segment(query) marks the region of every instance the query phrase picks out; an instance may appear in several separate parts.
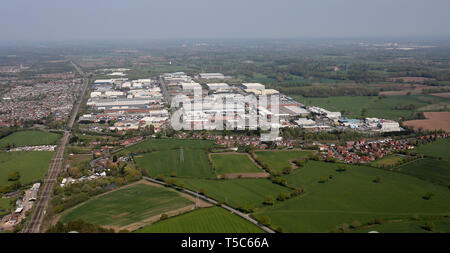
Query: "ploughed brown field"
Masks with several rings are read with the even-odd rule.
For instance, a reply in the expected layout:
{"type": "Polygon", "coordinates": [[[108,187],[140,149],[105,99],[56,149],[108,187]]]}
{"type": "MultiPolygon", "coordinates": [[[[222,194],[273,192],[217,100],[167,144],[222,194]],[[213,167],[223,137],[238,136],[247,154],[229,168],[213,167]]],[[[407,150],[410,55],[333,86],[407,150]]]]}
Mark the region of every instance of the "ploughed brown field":
{"type": "Polygon", "coordinates": [[[450,99],[450,92],[446,92],[444,93],[435,93],[431,94],[431,95],[440,97],[450,99]]]}
{"type": "Polygon", "coordinates": [[[426,119],[422,120],[413,120],[402,122],[406,126],[411,126],[416,130],[420,128],[424,130],[439,130],[441,129],[445,131],[450,132],[450,112],[424,112],[426,119]]]}

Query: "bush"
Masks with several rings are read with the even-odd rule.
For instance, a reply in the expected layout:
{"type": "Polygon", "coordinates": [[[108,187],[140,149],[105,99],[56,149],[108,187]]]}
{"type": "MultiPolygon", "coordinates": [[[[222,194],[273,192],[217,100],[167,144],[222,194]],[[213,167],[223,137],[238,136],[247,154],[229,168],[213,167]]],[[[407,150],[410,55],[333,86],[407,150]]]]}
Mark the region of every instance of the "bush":
{"type": "Polygon", "coordinates": [[[382,177],[381,176],[377,176],[373,181],[375,183],[380,183],[382,181],[382,177]]]}
{"type": "Polygon", "coordinates": [[[294,189],[291,193],[292,198],[293,196],[297,196],[302,194],[304,193],[304,189],[302,188],[298,188],[294,189]]]}
{"type": "Polygon", "coordinates": [[[20,173],[19,172],[15,172],[13,173],[12,173],[8,175],[8,181],[15,181],[19,180],[20,176],[20,173]]]}
{"type": "Polygon", "coordinates": [[[428,222],[426,223],[421,227],[424,229],[428,231],[433,231],[435,228],[435,224],[432,222],[428,222]]]}
{"type": "Polygon", "coordinates": [[[272,196],[267,196],[263,203],[265,205],[274,205],[275,201],[275,198],[272,196]]]}
{"type": "Polygon", "coordinates": [[[288,199],[292,196],[291,195],[290,193],[281,192],[277,198],[278,201],[283,201],[288,199]]]}
{"type": "Polygon", "coordinates": [[[294,162],[298,167],[303,167],[306,163],[307,162],[303,159],[299,159],[294,162]]]}
{"type": "Polygon", "coordinates": [[[423,197],[423,199],[427,200],[431,200],[434,196],[434,193],[431,192],[427,192],[423,197]]]}
{"type": "Polygon", "coordinates": [[[320,178],[318,182],[320,183],[324,183],[328,182],[329,177],[328,179],[328,177],[323,177],[321,178],[320,178]]]}
{"type": "Polygon", "coordinates": [[[292,172],[292,168],[290,167],[286,167],[282,169],[282,173],[286,175],[291,173],[292,172]]]}
{"type": "Polygon", "coordinates": [[[202,188],[202,189],[199,190],[199,193],[202,195],[206,195],[206,190],[202,188]]]}
{"type": "Polygon", "coordinates": [[[263,225],[268,226],[270,225],[271,221],[269,216],[263,216],[259,218],[258,221],[260,223],[263,225]]]}
{"type": "Polygon", "coordinates": [[[345,172],[347,170],[347,166],[342,164],[343,165],[339,165],[338,167],[339,168],[335,170],[338,172],[345,172]]]}
{"type": "Polygon", "coordinates": [[[360,225],[361,227],[361,223],[357,221],[354,221],[354,222],[350,224],[350,228],[354,229],[359,227],[360,225]]]}
{"type": "Polygon", "coordinates": [[[168,218],[168,215],[164,213],[162,215],[161,213],[160,220],[164,220],[168,218]]]}

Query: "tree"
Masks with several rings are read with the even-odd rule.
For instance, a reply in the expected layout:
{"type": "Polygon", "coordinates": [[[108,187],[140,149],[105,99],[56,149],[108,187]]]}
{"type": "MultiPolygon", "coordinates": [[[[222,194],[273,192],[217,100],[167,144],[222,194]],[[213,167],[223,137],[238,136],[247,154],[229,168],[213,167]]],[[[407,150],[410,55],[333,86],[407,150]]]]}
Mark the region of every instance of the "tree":
{"type": "Polygon", "coordinates": [[[8,175],[8,181],[15,181],[19,180],[21,176],[20,177],[20,172],[15,172],[8,175]]]}
{"type": "Polygon", "coordinates": [[[435,194],[431,192],[428,192],[422,197],[427,200],[431,200],[432,198],[432,196],[433,198],[435,194]]]}
{"type": "Polygon", "coordinates": [[[205,195],[206,194],[206,190],[202,188],[199,190],[199,191],[201,195],[205,195]]]}
{"type": "Polygon", "coordinates": [[[78,178],[81,177],[82,174],[81,173],[79,169],[80,168],[73,166],[75,167],[70,167],[68,171],[69,175],[74,178],[78,178]]]}
{"type": "Polygon", "coordinates": [[[290,193],[282,192],[281,192],[277,198],[278,201],[283,201],[288,199],[292,196],[291,195],[290,193]]]}
{"type": "Polygon", "coordinates": [[[382,179],[382,177],[381,176],[377,176],[373,181],[373,182],[378,183],[380,183],[382,179]]]}
{"type": "Polygon", "coordinates": [[[275,198],[274,197],[269,195],[269,196],[266,197],[263,203],[265,205],[274,205],[275,201],[275,198]]]}
{"type": "Polygon", "coordinates": [[[424,229],[428,231],[433,231],[435,227],[435,224],[432,222],[428,222],[426,223],[421,227],[424,229]]]}
{"type": "Polygon", "coordinates": [[[269,216],[263,216],[259,218],[258,221],[262,224],[266,226],[270,225],[271,221],[269,216]]]}
{"type": "Polygon", "coordinates": [[[291,167],[285,167],[282,169],[282,173],[286,175],[291,173],[292,169],[291,167]]]}

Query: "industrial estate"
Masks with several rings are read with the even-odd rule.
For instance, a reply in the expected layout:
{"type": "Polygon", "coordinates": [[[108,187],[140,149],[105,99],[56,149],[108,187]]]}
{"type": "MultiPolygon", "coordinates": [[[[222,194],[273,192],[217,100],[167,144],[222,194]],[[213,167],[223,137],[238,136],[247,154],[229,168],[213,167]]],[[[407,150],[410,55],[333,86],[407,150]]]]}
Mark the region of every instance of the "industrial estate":
{"type": "Polygon", "coordinates": [[[418,43],[359,41],[328,44],[289,41],[284,44],[266,42],[242,42],[241,48],[206,43],[186,42],[157,49],[131,45],[123,48],[70,48],[0,51],[0,233],[264,233],[347,233],[390,232],[419,233],[450,232],[450,90],[449,49],[446,43],[418,43]]]}

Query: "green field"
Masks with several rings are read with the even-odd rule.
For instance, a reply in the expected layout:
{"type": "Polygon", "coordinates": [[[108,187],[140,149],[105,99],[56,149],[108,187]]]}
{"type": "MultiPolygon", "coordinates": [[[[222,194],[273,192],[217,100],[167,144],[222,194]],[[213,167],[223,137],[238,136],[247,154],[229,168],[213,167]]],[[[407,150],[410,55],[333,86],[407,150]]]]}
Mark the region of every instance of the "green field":
{"type": "Polygon", "coordinates": [[[424,158],[426,159],[420,159],[410,163],[400,166],[395,169],[403,173],[415,176],[421,179],[440,184],[447,186],[450,186],[450,161],[444,160],[430,159],[424,158]]]}
{"type": "Polygon", "coordinates": [[[181,139],[150,139],[138,144],[128,147],[119,153],[129,152],[144,153],[153,150],[160,150],[179,149],[181,146],[184,149],[203,149],[215,146],[213,141],[206,140],[186,139],[187,140],[181,139]]]}
{"type": "Polygon", "coordinates": [[[397,170],[403,173],[409,174],[428,181],[436,183],[445,185],[446,186],[450,186],[450,139],[442,139],[423,145],[417,147],[414,151],[424,155],[440,158],[442,160],[434,159],[428,159],[430,158],[420,159],[415,161],[398,167],[397,170]]]}
{"type": "Polygon", "coordinates": [[[450,139],[439,139],[439,140],[423,145],[421,145],[414,149],[414,152],[417,152],[426,155],[436,157],[441,157],[442,159],[450,161],[450,139]]]}
{"type": "Polygon", "coordinates": [[[53,155],[53,152],[45,151],[37,151],[35,152],[0,152],[0,185],[8,184],[8,175],[15,172],[19,172],[21,176],[20,180],[22,184],[26,184],[42,179],[49,168],[49,164],[53,155]]]}
{"type": "Polygon", "coordinates": [[[0,197],[0,218],[2,218],[4,214],[5,215],[10,213],[12,206],[10,202],[11,200],[11,198],[5,199],[0,197]]]}
{"type": "Polygon", "coordinates": [[[354,231],[358,233],[366,233],[372,231],[376,231],[382,233],[450,233],[450,219],[444,219],[436,220],[424,221],[426,220],[416,221],[412,220],[408,221],[384,223],[375,227],[369,228],[364,228],[354,231]],[[435,228],[433,231],[429,231],[422,228],[427,222],[432,222],[435,224],[435,228]]]}
{"type": "Polygon", "coordinates": [[[214,176],[211,169],[206,152],[206,151],[199,149],[185,149],[182,151],[180,149],[156,151],[135,156],[135,159],[139,167],[147,169],[152,176],[155,176],[159,174],[168,175],[175,172],[177,176],[186,177],[190,177],[211,178],[214,176]],[[184,161],[181,161],[181,153],[184,161]]]}
{"type": "Polygon", "coordinates": [[[449,102],[445,99],[428,95],[402,95],[398,96],[389,96],[379,100],[377,96],[341,96],[321,98],[316,98],[297,96],[293,96],[294,99],[306,105],[321,107],[331,111],[335,111],[344,112],[343,116],[352,118],[373,117],[391,119],[397,119],[401,117],[409,117],[415,111],[419,111],[421,107],[429,106],[431,104],[449,102]],[[410,105],[415,105],[415,110],[403,110],[395,106],[407,106],[410,105]],[[363,117],[361,113],[363,108],[368,108],[366,113],[363,117]]]}
{"type": "Polygon", "coordinates": [[[248,178],[244,179],[217,180],[195,179],[178,179],[184,183],[186,188],[198,191],[201,189],[205,189],[207,195],[215,199],[236,207],[244,205],[250,205],[254,207],[262,206],[262,202],[265,200],[266,196],[270,196],[277,197],[280,192],[291,192],[291,189],[274,184],[267,179],[253,179],[248,178]]]}
{"type": "Polygon", "coordinates": [[[61,220],[64,223],[78,219],[82,219],[87,222],[100,225],[122,226],[138,222],[146,218],[155,216],[190,205],[193,203],[178,194],[179,193],[163,188],[155,187],[142,184],[138,184],[133,186],[122,189],[97,197],[92,198],[74,209],[70,209],[63,213],[61,220]]]}
{"type": "Polygon", "coordinates": [[[304,195],[277,204],[272,207],[262,209],[257,212],[256,216],[268,215],[271,219],[272,224],[281,227],[284,232],[330,232],[340,224],[350,224],[355,221],[364,224],[375,218],[395,218],[399,217],[408,218],[415,214],[431,216],[436,215],[442,216],[450,212],[450,193],[446,187],[430,183],[404,174],[363,166],[351,166],[344,172],[337,172],[338,164],[310,161],[305,166],[284,177],[290,186],[302,187],[306,190],[304,195]],[[326,183],[319,183],[320,179],[331,174],[335,176],[326,183]],[[423,198],[429,191],[436,195],[430,201],[423,198]],[[379,184],[372,181],[380,175],[382,179],[379,184]]]}
{"type": "Polygon", "coordinates": [[[232,173],[258,172],[264,172],[260,169],[249,159],[247,154],[212,154],[211,156],[217,175],[232,173]]]}
{"type": "Polygon", "coordinates": [[[403,159],[401,156],[397,155],[390,155],[376,160],[372,162],[371,161],[371,165],[375,167],[383,168],[383,166],[394,166],[398,163],[402,161],[403,159]]]}
{"type": "Polygon", "coordinates": [[[0,140],[0,148],[6,147],[8,144],[13,145],[17,147],[24,146],[33,146],[42,145],[55,144],[60,137],[60,134],[47,132],[37,131],[20,131],[9,135],[1,139],[0,140]]]}
{"type": "Polygon", "coordinates": [[[271,169],[281,172],[284,169],[282,168],[291,167],[290,160],[293,160],[307,157],[308,156],[314,152],[315,151],[256,151],[255,153],[258,159],[259,160],[264,163],[268,164],[271,169]]]}
{"type": "Polygon", "coordinates": [[[253,224],[234,214],[232,214],[228,211],[219,207],[211,207],[197,210],[164,220],[138,230],[135,232],[142,233],[262,233],[263,231],[253,224]]]}

